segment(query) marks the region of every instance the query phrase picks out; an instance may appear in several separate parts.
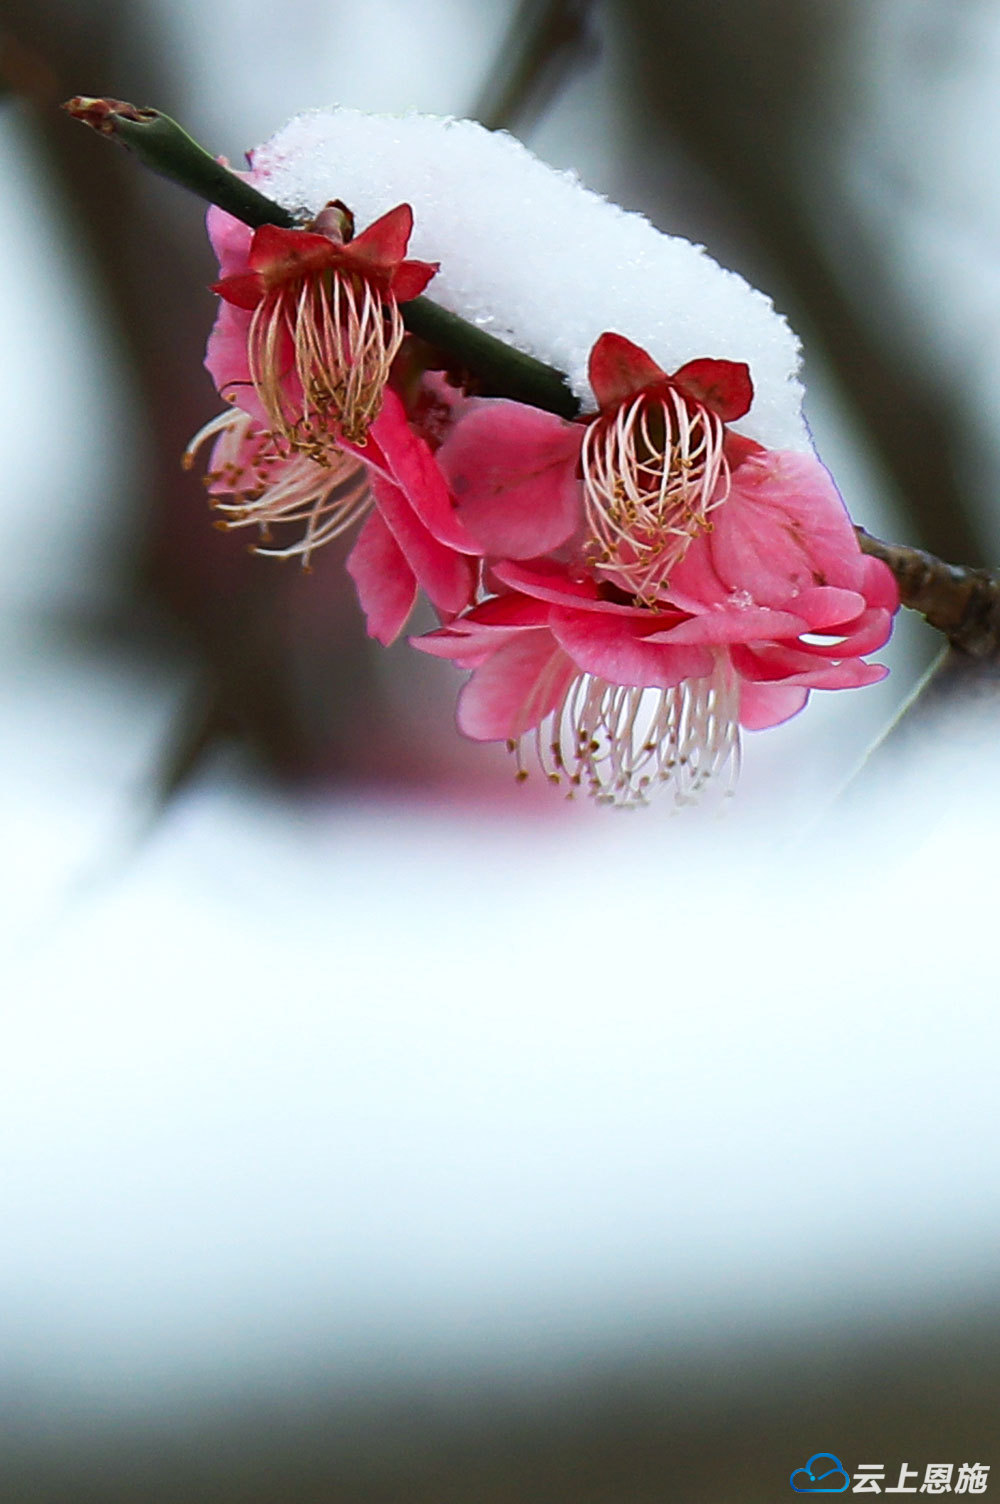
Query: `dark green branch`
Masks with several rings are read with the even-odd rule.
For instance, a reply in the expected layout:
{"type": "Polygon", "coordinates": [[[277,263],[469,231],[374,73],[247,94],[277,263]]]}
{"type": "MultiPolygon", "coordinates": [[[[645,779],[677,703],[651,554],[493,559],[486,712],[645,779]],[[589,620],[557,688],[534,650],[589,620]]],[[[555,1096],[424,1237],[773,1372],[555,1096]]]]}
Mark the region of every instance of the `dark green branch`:
{"type": "MultiPolygon", "coordinates": [[[[295,229],[296,218],[211,156],[172,119],[153,109],[140,108],[122,101],[77,96],[63,106],[75,118],[119,142],[136,155],[145,166],[221,208],[254,229],[266,224],[295,229]]],[[[435,347],[454,364],[474,377],[476,393],[488,396],[502,396],[570,418],[577,416],[581,405],[570,390],[563,373],[511,347],[423,296],[400,306],[406,328],[435,347]]]]}

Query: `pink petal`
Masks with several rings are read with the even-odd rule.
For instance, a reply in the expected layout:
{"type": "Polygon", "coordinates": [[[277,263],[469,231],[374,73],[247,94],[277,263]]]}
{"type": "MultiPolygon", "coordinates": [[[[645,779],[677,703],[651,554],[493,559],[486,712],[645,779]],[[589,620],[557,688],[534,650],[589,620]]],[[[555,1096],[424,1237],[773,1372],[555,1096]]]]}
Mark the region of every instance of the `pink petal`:
{"type": "Polygon", "coordinates": [[[852,622],[865,610],[867,603],[863,594],[830,586],[813,586],[803,590],[793,598],[785,602],[786,607],[804,619],[810,631],[823,632],[852,622]]]}
{"type": "Polygon", "coordinates": [[[634,624],[608,615],[554,608],[549,616],[554,637],[580,668],[616,684],[664,688],[676,686],[688,678],[700,678],[712,673],[713,655],[703,648],[654,644],[636,632],[634,624]]]}
{"type": "Polygon", "coordinates": [[[662,643],[718,645],[792,637],[797,638],[807,627],[802,618],[786,612],[776,612],[763,607],[734,608],[727,610],[712,610],[684,620],[679,625],[651,634],[649,640],[662,643]]]}
{"type": "Polygon", "coordinates": [[[461,620],[474,625],[478,628],[488,629],[531,626],[535,627],[547,624],[549,616],[549,609],[543,602],[518,594],[511,593],[489,598],[461,620]]]}
{"type": "Polygon", "coordinates": [[[839,659],[863,655],[880,649],[889,638],[892,628],[892,619],[888,611],[881,607],[865,612],[848,627],[833,634],[830,642],[802,644],[811,655],[839,659]]]}
{"type": "Polygon", "coordinates": [[[740,685],[739,723],[748,730],[764,729],[784,722],[799,712],[808,700],[809,690],[798,686],[775,685],[755,683],[744,680],[740,685]]]}
{"type": "Polygon", "coordinates": [[[248,256],[253,233],[250,227],[214,205],[207,210],[206,226],[212,246],[219,263],[220,276],[224,278],[248,271],[248,256]]]}
{"type": "Polygon", "coordinates": [[[504,558],[535,558],[559,546],[573,534],[581,519],[582,488],[576,474],[583,429],[555,416],[515,402],[498,399],[473,403],[445,440],[436,457],[454,497],[458,517],[484,553],[504,558]]]}
{"type": "Polygon", "coordinates": [[[869,605],[883,608],[892,613],[899,609],[899,590],[896,580],[888,566],[882,560],[866,555],[863,558],[864,578],[863,589],[869,605]]]}
{"type": "Polygon", "coordinates": [[[782,607],[797,593],[819,584],[860,591],[867,574],[854,532],[839,495],[824,467],[812,456],[788,452],[765,451],[751,456],[733,472],[729,498],[713,512],[714,527],[710,540],[713,563],[721,579],[733,589],[746,590],[758,604],[782,607]]]}
{"type": "Polygon", "coordinates": [[[411,646],[427,654],[455,662],[460,668],[475,669],[490,658],[498,649],[503,639],[490,641],[483,633],[469,636],[452,634],[447,628],[408,639],[411,646]]]}
{"type": "Polygon", "coordinates": [[[559,704],[579,670],[556,644],[548,630],[520,633],[515,640],[506,643],[476,670],[460,695],[458,713],[458,727],[472,739],[485,741],[515,738],[534,727],[559,704]]]}
{"type": "Polygon", "coordinates": [[[402,630],[416,600],[417,581],[394,537],[378,512],[372,512],[365,522],[345,564],[355,583],[360,603],[366,616],[369,635],[386,645],[394,641],[402,630]]]}
{"type": "Polygon", "coordinates": [[[270,421],[257,396],[250,378],[247,350],[247,336],[249,317],[244,311],[226,303],[220,303],[215,322],[209,338],[204,362],[221,397],[228,401],[234,401],[263,428],[270,428],[270,421]]]}
{"type": "Polygon", "coordinates": [[[523,596],[507,595],[493,598],[451,622],[446,628],[411,640],[412,645],[435,656],[450,658],[466,667],[474,667],[498,650],[504,641],[512,640],[519,632],[548,626],[548,606],[523,596]]]}
{"type": "Polygon", "coordinates": [[[714,564],[709,534],[701,533],[692,541],[680,563],[672,569],[667,587],[671,600],[682,610],[698,613],[713,605],[727,606],[733,596],[730,587],[721,580],[714,564]]]}
{"type": "Polygon", "coordinates": [[[829,689],[855,688],[878,682],[889,672],[883,665],[869,664],[858,658],[849,658],[839,661],[829,661],[821,655],[783,644],[762,644],[752,648],[735,644],[731,651],[733,663],[741,677],[754,682],[767,683],[783,682],[787,684],[829,689]]]}
{"type": "Polygon", "coordinates": [[[401,489],[381,473],[371,471],[370,476],[372,492],[381,516],[394,537],[406,560],[433,604],[446,614],[458,614],[471,603],[474,587],[474,572],[470,560],[439,542],[426,527],[401,489]]]}
{"type": "Polygon", "coordinates": [[[382,407],[370,431],[368,444],[363,448],[344,444],[367,463],[383,470],[405,495],[410,505],[425,527],[439,542],[463,553],[479,554],[479,546],[455,515],[446,481],[427,443],[411,430],[401,399],[390,387],[384,391],[382,407]]]}

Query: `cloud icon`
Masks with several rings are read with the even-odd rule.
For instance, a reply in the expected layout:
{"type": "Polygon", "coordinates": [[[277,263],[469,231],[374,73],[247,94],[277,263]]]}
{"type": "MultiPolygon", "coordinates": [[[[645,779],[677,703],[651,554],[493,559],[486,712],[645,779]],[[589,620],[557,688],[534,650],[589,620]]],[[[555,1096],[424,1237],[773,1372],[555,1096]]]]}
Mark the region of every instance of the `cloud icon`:
{"type": "Polygon", "coordinates": [[[790,1477],[790,1486],[795,1492],[824,1493],[834,1493],[845,1492],[849,1487],[850,1479],[838,1457],[828,1453],[819,1453],[812,1456],[804,1467],[793,1472],[790,1477]]]}

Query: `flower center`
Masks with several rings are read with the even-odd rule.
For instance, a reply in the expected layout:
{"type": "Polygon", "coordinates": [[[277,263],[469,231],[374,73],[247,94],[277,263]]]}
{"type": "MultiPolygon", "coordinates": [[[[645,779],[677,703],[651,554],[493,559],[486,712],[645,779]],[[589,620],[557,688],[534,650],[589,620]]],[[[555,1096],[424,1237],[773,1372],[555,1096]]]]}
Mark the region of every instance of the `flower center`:
{"type": "Polygon", "coordinates": [[[660,393],[642,392],[610,414],[596,419],[585,431],[582,454],[586,514],[591,533],[588,551],[592,565],[643,603],[653,603],[698,533],[710,529],[709,513],[728,496],[729,472],[724,455],[724,425],[717,415],[668,386],[660,393]]]}
{"type": "Polygon", "coordinates": [[[370,426],[379,411],[390,368],[404,336],[403,322],[394,298],[384,298],[362,277],[331,268],[283,281],[268,291],[254,311],[249,329],[248,352],[251,379],[275,434],[281,436],[291,448],[320,465],[330,463],[340,438],[363,446],[370,426]]]}
{"type": "Polygon", "coordinates": [[[226,531],[256,524],[265,543],[270,543],[271,526],[305,522],[305,528],[299,540],[283,548],[255,546],[253,552],[279,557],[302,556],[303,566],[308,567],[312,551],[341,534],[366,514],[372,504],[365,468],[354,456],[332,449],[322,463],[289,449],[285,442],[255,425],[253,418],[234,406],[205,425],[191,442],[184,456],[185,468],[190,468],[201,445],[210,439],[216,440],[204,482],[211,494],[211,505],[220,516],[216,525],[226,531]]]}

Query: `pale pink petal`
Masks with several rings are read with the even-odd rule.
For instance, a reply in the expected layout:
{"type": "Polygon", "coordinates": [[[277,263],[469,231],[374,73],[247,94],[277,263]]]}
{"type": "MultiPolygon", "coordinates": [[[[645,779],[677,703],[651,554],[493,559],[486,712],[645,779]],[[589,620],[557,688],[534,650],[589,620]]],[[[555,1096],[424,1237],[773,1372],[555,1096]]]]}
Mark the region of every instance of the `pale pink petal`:
{"type": "Polygon", "coordinates": [[[710,543],[713,562],[721,579],[733,589],[746,590],[757,604],[782,607],[794,593],[820,584],[860,591],[867,574],[853,528],[828,472],[813,456],[796,453],[763,451],[750,457],[733,472],[729,498],[712,513],[713,527],[710,543]]]}
{"type": "Polygon", "coordinates": [[[863,590],[870,606],[883,608],[893,614],[899,607],[899,590],[896,580],[888,566],[882,560],[866,555],[863,558],[864,573],[863,590]]]}
{"type": "Polygon", "coordinates": [[[460,695],[458,711],[458,727],[472,739],[485,741],[515,738],[534,727],[559,704],[578,670],[546,630],[521,633],[513,640],[506,643],[476,670],[460,695]]]}
{"type": "Polygon", "coordinates": [[[248,259],[253,232],[249,226],[213,205],[207,211],[206,226],[213,249],[219,262],[220,278],[241,274],[248,270],[248,259]]]}
{"type": "Polygon", "coordinates": [[[537,557],[561,545],[576,531],[581,519],[582,485],[576,475],[583,429],[551,414],[515,402],[499,399],[472,403],[439,450],[436,458],[454,496],[457,514],[484,554],[516,559],[537,557]]]}
{"type": "Polygon", "coordinates": [[[865,610],[867,603],[864,595],[856,591],[841,589],[829,586],[813,586],[802,590],[791,599],[784,602],[786,609],[793,611],[807,622],[809,630],[819,632],[850,624],[865,610]]]}
{"type": "Polygon", "coordinates": [[[547,627],[548,606],[525,597],[508,595],[491,599],[449,623],[448,627],[410,640],[413,646],[432,655],[452,659],[467,667],[474,666],[496,651],[504,643],[523,631],[547,627]]]}
{"type": "Polygon", "coordinates": [[[474,586],[474,572],[471,560],[440,543],[425,526],[400,488],[382,474],[372,471],[370,475],[372,493],[379,511],[423,589],[437,608],[450,616],[459,613],[471,603],[474,586]]]}
{"type": "Polygon", "coordinates": [[[839,661],[830,661],[805,649],[783,644],[760,644],[752,648],[742,645],[734,645],[731,651],[733,664],[742,678],[761,683],[781,683],[829,689],[854,688],[881,681],[889,671],[882,665],[870,664],[859,658],[849,658],[839,661]]]}
{"type": "Polygon", "coordinates": [[[402,630],[416,601],[417,581],[394,537],[378,512],[372,512],[365,522],[346,562],[347,569],[354,580],[361,606],[366,616],[369,635],[386,645],[394,641],[402,630]]]}
{"type": "Polygon", "coordinates": [[[247,339],[250,317],[245,311],[220,301],[214,325],[209,337],[204,363],[220,395],[224,400],[233,402],[250,415],[263,428],[270,428],[270,421],[259,400],[251,380],[247,352],[247,339]]]}
{"type": "Polygon", "coordinates": [[[713,671],[713,655],[703,647],[675,646],[649,642],[637,633],[633,624],[616,617],[589,612],[554,608],[549,616],[554,637],[581,669],[615,684],[664,688],[676,686],[686,679],[705,677],[713,671]]]}
{"type": "Polygon", "coordinates": [[[732,595],[731,587],[722,581],[715,566],[710,543],[710,535],[700,534],[691,543],[681,561],[671,570],[667,587],[670,598],[681,610],[699,613],[711,606],[728,604],[732,595]]]}
{"type": "Polygon", "coordinates": [[[488,659],[512,634],[462,633],[446,628],[409,638],[411,646],[429,655],[453,661],[460,667],[469,669],[474,668],[488,659]]]}
{"type": "Polygon", "coordinates": [[[803,687],[778,684],[764,684],[742,680],[740,686],[739,721],[741,726],[750,730],[765,729],[784,722],[799,712],[808,700],[809,690],[803,687]]]}
{"type": "Polygon", "coordinates": [[[778,638],[796,637],[808,628],[802,618],[787,612],[772,611],[766,607],[751,607],[714,610],[684,620],[678,625],[650,635],[649,640],[661,643],[682,644],[720,644],[768,640],[778,638]]]}

